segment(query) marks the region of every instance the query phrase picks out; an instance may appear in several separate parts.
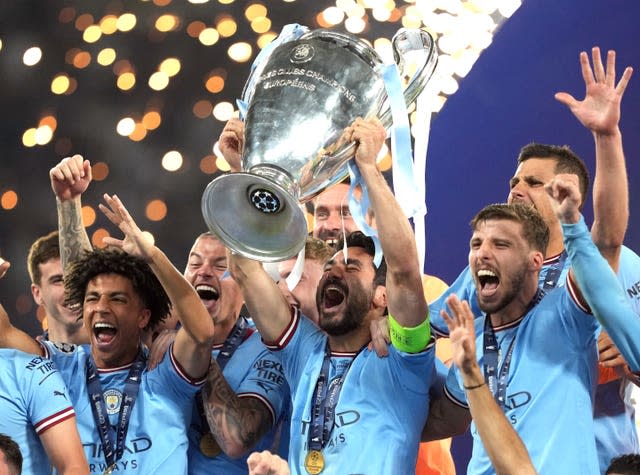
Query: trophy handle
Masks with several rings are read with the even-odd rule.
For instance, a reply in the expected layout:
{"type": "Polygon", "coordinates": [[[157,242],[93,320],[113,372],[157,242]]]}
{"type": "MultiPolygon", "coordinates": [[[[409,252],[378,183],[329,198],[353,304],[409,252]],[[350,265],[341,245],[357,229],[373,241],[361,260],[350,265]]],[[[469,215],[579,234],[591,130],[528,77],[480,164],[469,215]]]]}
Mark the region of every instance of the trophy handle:
{"type": "MultiPolygon", "coordinates": [[[[402,28],[396,33],[392,39],[392,46],[394,55],[394,59],[400,71],[401,77],[407,75],[405,70],[406,64],[405,58],[413,52],[418,52],[425,56],[422,63],[411,79],[404,93],[405,102],[408,106],[414,102],[423,90],[434,71],[437,64],[437,54],[433,38],[428,32],[420,29],[410,29],[402,28]]],[[[388,129],[392,123],[391,110],[387,100],[384,108],[380,113],[379,117],[384,127],[388,129]]]]}

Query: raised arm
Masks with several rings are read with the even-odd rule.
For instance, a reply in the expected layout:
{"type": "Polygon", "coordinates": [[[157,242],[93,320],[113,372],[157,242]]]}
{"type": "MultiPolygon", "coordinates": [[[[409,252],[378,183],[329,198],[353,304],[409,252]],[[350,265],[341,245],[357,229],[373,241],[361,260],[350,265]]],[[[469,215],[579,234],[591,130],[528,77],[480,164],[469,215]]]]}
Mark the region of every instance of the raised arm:
{"type": "Polygon", "coordinates": [[[202,377],[206,373],[209,366],[211,349],[214,333],[214,327],[213,322],[193,287],[173,265],[162,251],[151,243],[137,225],[117,196],[110,196],[105,194],[104,198],[107,206],[100,204],[100,209],[111,222],[118,226],[125,235],[123,240],[107,237],[103,239],[106,244],[116,246],[128,253],[139,257],[147,261],[167,293],[175,309],[181,317],[182,326],[178,332],[173,347],[173,354],[180,365],[190,377],[194,379],[202,377]]]}
{"type": "Polygon", "coordinates": [[[375,215],[381,245],[387,265],[387,301],[389,313],[401,326],[414,328],[424,322],[428,315],[428,309],[422,287],[421,272],[413,230],[396,200],[384,177],[377,167],[376,159],[387,134],[378,119],[367,120],[357,119],[351,126],[352,134],[351,139],[357,143],[355,161],[367,186],[372,209],[375,215]]]}
{"type": "Polygon", "coordinates": [[[52,189],[56,197],[61,260],[63,270],[68,263],[75,260],[84,252],[93,250],[82,221],[81,196],[88,187],[92,179],[92,173],[90,163],[81,156],[76,154],[71,157],[66,157],[49,172],[52,189]]]}
{"type": "Polygon", "coordinates": [[[231,118],[225,125],[218,142],[220,151],[230,167],[230,172],[237,172],[241,171],[241,160],[244,144],[244,124],[239,118],[231,118]]]}
{"type": "Polygon", "coordinates": [[[249,395],[240,397],[234,392],[224,377],[217,363],[213,360],[202,392],[204,408],[210,430],[216,441],[225,454],[232,458],[240,457],[252,449],[255,445],[269,430],[274,425],[273,415],[265,403],[258,398],[249,395]]]}
{"type": "MultiPolygon", "coordinates": [[[[43,356],[44,354],[43,348],[32,338],[26,333],[12,325],[9,317],[1,303],[0,306],[0,348],[14,348],[30,354],[37,354],[43,356]]],[[[5,275],[11,264],[0,257],[0,279],[5,275]]]]}
{"type": "Polygon", "coordinates": [[[459,369],[472,418],[484,446],[495,470],[498,475],[532,474],[536,473],[526,448],[519,436],[497,404],[485,381],[476,358],[476,340],[474,324],[474,316],[467,301],[460,301],[455,294],[447,297],[447,304],[451,311],[451,316],[443,310],[441,314],[448,327],[451,341],[453,362],[459,369]]]}
{"type": "Polygon", "coordinates": [[[241,256],[230,251],[227,251],[229,270],[232,276],[241,289],[246,306],[264,341],[274,342],[280,337],[291,321],[291,309],[283,294],[274,281],[264,269],[261,263],[241,256]]]}
{"type": "Polygon", "coordinates": [[[594,243],[616,272],[621,248],[623,243],[629,216],[627,176],[621,134],[619,127],[621,100],[633,71],[631,67],[626,68],[620,80],[616,86],[615,59],[615,51],[608,51],[606,69],[603,65],[599,48],[595,46],[592,50],[593,70],[590,65],[587,52],[580,52],[580,63],[586,90],[585,97],[581,102],[566,93],[556,93],[556,99],[569,107],[571,111],[581,124],[591,131],[595,140],[596,164],[593,191],[594,221],[591,231],[594,243]]]}
{"type": "Polygon", "coordinates": [[[571,261],[571,269],[569,275],[571,289],[575,291],[577,298],[586,303],[618,348],[633,372],[640,372],[640,319],[635,313],[626,298],[617,278],[592,241],[589,232],[579,211],[580,196],[577,177],[571,174],[558,174],[546,187],[559,220],[562,224],[565,247],[571,261]]]}

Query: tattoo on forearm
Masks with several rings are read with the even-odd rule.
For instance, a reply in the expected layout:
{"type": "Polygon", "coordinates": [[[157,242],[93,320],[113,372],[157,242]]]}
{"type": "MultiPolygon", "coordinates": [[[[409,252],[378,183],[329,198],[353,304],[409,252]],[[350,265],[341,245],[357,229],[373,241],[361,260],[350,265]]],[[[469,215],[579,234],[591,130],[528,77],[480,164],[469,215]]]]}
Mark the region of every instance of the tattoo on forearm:
{"type": "Polygon", "coordinates": [[[58,217],[58,224],[61,262],[64,270],[68,263],[77,259],[85,252],[90,252],[92,247],[82,221],[81,210],[79,204],[74,201],[61,202],[57,201],[58,217]]]}
{"type": "Polygon", "coordinates": [[[242,444],[245,450],[249,450],[272,426],[271,414],[264,403],[253,397],[247,397],[239,398],[230,387],[215,363],[210,370],[208,378],[203,390],[203,402],[210,430],[223,450],[233,442],[242,444]]]}

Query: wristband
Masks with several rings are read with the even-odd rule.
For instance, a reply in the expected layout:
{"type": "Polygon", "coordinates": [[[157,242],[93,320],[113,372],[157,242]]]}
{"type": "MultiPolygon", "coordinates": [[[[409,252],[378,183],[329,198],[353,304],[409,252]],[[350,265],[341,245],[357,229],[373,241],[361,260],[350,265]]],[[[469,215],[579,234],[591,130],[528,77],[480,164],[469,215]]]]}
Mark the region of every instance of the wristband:
{"type": "Polygon", "coordinates": [[[410,328],[401,326],[390,313],[388,316],[390,331],[390,335],[391,341],[395,348],[406,353],[417,353],[425,349],[431,337],[429,319],[427,318],[417,326],[410,328]]]}
{"type": "Polygon", "coordinates": [[[466,390],[472,390],[477,389],[487,384],[483,381],[482,383],[476,385],[470,386],[463,385],[463,388],[466,390]]]}

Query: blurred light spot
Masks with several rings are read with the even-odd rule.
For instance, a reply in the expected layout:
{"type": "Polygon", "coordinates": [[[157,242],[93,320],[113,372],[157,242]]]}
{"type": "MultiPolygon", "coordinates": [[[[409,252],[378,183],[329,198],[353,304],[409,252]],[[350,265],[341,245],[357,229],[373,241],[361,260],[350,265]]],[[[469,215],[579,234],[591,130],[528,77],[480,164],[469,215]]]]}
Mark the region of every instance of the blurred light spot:
{"type": "Polygon", "coordinates": [[[117,81],[117,87],[122,90],[129,90],[133,88],[136,82],[135,75],[131,72],[126,72],[118,76],[117,81]]]}
{"type": "Polygon", "coordinates": [[[250,44],[245,42],[238,42],[233,44],[229,47],[227,51],[230,58],[237,62],[244,62],[248,61],[251,57],[252,53],[252,48],[250,44]]]}
{"type": "Polygon", "coordinates": [[[203,157],[200,162],[199,167],[202,172],[206,174],[214,174],[217,170],[216,161],[216,157],[213,155],[208,155],[203,157]]]}
{"type": "Polygon", "coordinates": [[[18,202],[18,197],[17,193],[13,190],[6,190],[0,197],[0,206],[6,210],[10,210],[16,207],[18,202]]]}
{"type": "Polygon", "coordinates": [[[322,14],[322,13],[323,12],[319,13],[315,16],[315,20],[319,27],[324,28],[328,28],[332,26],[331,24],[327,22],[322,14]]]}
{"type": "Polygon", "coordinates": [[[90,53],[85,51],[80,52],[74,56],[73,60],[73,64],[76,68],[81,69],[85,68],[89,65],[91,61],[91,57],[90,53]]]}
{"type": "Polygon", "coordinates": [[[321,14],[324,20],[330,25],[336,25],[342,22],[344,18],[344,11],[334,6],[325,9],[321,14]]]}
{"type": "Polygon", "coordinates": [[[148,231],[142,231],[143,238],[152,245],[156,244],[155,243],[155,237],[148,231]]]}
{"type": "Polygon", "coordinates": [[[84,30],[83,35],[83,40],[88,43],[94,43],[98,41],[102,35],[102,31],[98,25],[91,25],[84,30]]]}
{"type": "Polygon", "coordinates": [[[194,38],[198,38],[200,34],[206,27],[205,23],[201,21],[192,21],[187,27],[187,33],[190,37],[194,38]]]}
{"type": "Polygon", "coordinates": [[[86,227],[93,225],[96,219],[96,213],[94,209],[88,205],[84,205],[81,210],[83,226],[86,227]]]}
{"type": "Polygon", "coordinates": [[[170,4],[172,0],[153,0],[153,3],[158,6],[165,6],[170,4]]]}
{"type": "Polygon", "coordinates": [[[72,22],[74,18],[76,13],[74,8],[72,7],[65,7],[60,10],[58,17],[58,21],[61,23],[67,23],[72,22]]]}
{"type": "Polygon", "coordinates": [[[259,36],[257,43],[259,48],[262,49],[265,47],[270,43],[277,37],[276,33],[272,32],[268,32],[259,36]]]}
{"type": "Polygon", "coordinates": [[[54,78],[51,84],[51,91],[55,94],[64,94],[68,89],[70,85],[70,79],[66,74],[62,73],[54,77],[54,78]]]}
{"type": "Polygon", "coordinates": [[[148,81],[148,84],[151,89],[158,91],[165,89],[169,83],[169,77],[163,72],[159,71],[152,74],[148,81]]]}
{"type": "Polygon", "coordinates": [[[195,103],[192,110],[194,115],[200,119],[204,119],[208,117],[212,112],[213,107],[210,101],[206,100],[200,100],[195,103]]]}
{"type": "Polygon", "coordinates": [[[116,57],[116,51],[112,48],[105,48],[99,52],[97,57],[97,61],[100,65],[105,66],[112,64],[116,57]]]}
{"type": "Polygon", "coordinates": [[[168,152],[163,156],[162,161],[162,167],[166,170],[171,172],[176,171],[180,169],[183,163],[183,158],[181,154],[177,151],[173,150],[168,152]]]}
{"type": "Polygon", "coordinates": [[[389,10],[385,8],[375,8],[372,10],[372,14],[373,18],[379,22],[384,22],[388,21],[391,17],[392,13],[392,10],[389,10]]]}
{"type": "Polygon", "coordinates": [[[146,207],[145,214],[148,219],[152,221],[161,221],[166,217],[167,213],[167,207],[164,201],[157,199],[149,202],[146,207]]]}
{"type": "Polygon", "coordinates": [[[43,117],[42,117],[39,122],[39,127],[43,126],[47,126],[51,128],[51,130],[55,130],[57,127],[57,122],[56,118],[52,115],[48,115],[43,117]]]}
{"type": "Polygon", "coordinates": [[[131,30],[135,27],[137,20],[134,14],[130,13],[125,13],[118,18],[117,23],[117,27],[119,31],[126,32],[131,30]]]}
{"type": "Polygon", "coordinates": [[[24,294],[20,294],[16,300],[16,311],[21,315],[25,315],[31,312],[33,308],[34,304],[33,298],[29,295],[24,294]]]}
{"type": "Polygon", "coordinates": [[[104,162],[98,162],[92,165],[92,176],[95,181],[102,181],[108,177],[109,173],[109,169],[108,165],[104,162]]]}
{"type": "Polygon", "coordinates": [[[271,27],[271,19],[264,17],[258,17],[251,21],[251,27],[253,31],[260,34],[269,31],[271,27]]]}
{"type": "Polygon", "coordinates": [[[49,126],[45,125],[36,129],[35,138],[36,144],[41,145],[45,145],[50,142],[53,136],[53,130],[49,126]]]}
{"type": "Polygon", "coordinates": [[[75,22],[75,28],[80,31],[83,31],[95,22],[92,15],[90,14],[83,14],[78,16],[75,22]]]}
{"type": "Polygon", "coordinates": [[[250,23],[256,18],[261,17],[267,17],[267,9],[264,5],[257,3],[250,5],[246,8],[245,12],[245,16],[250,23]]]}
{"type": "Polygon", "coordinates": [[[162,72],[166,74],[167,76],[172,77],[176,75],[180,71],[181,67],[180,60],[177,58],[167,58],[161,63],[158,69],[162,72]]]}
{"type": "Polygon", "coordinates": [[[135,125],[134,130],[130,133],[128,137],[133,141],[139,142],[145,138],[147,134],[147,130],[142,123],[135,123],[135,125]]]}
{"type": "Polygon", "coordinates": [[[222,172],[226,172],[230,171],[230,166],[226,160],[221,156],[217,156],[215,163],[217,168],[222,172]]]}
{"type": "Polygon", "coordinates": [[[175,15],[169,14],[165,14],[158,17],[155,23],[156,29],[162,32],[168,32],[176,29],[179,24],[179,20],[175,15]]]}
{"type": "Polygon", "coordinates": [[[41,60],[42,56],[42,51],[39,47],[36,46],[29,48],[24,52],[23,57],[23,63],[27,66],[32,66],[36,64],[41,60]]]}
{"type": "Polygon", "coordinates": [[[205,28],[199,34],[198,38],[201,43],[206,46],[210,46],[216,43],[219,39],[219,34],[217,30],[213,28],[205,28]]]}
{"type": "Polygon", "coordinates": [[[133,72],[133,68],[131,64],[128,60],[124,59],[118,61],[114,64],[113,69],[114,74],[118,75],[118,76],[126,72],[133,72]]]}
{"type": "Polygon", "coordinates": [[[114,34],[117,30],[117,16],[113,15],[107,15],[101,19],[99,23],[100,28],[102,32],[107,35],[114,34]]]}
{"type": "Polygon", "coordinates": [[[32,147],[36,145],[36,141],[35,137],[36,133],[36,128],[30,128],[25,131],[22,136],[22,142],[24,146],[28,147],[32,147]]]}
{"type": "Polygon", "coordinates": [[[147,130],[154,130],[160,126],[161,122],[161,114],[157,111],[149,111],[143,116],[142,123],[147,130]]]}
{"type": "Polygon", "coordinates": [[[392,160],[391,155],[387,153],[379,160],[378,164],[378,168],[382,171],[387,171],[391,168],[392,164],[392,160]]]}
{"type": "Polygon", "coordinates": [[[221,37],[227,38],[232,36],[236,33],[237,29],[237,24],[233,18],[225,18],[217,23],[216,28],[221,37]]]}
{"type": "Polygon", "coordinates": [[[214,106],[213,111],[213,116],[218,120],[224,122],[228,121],[229,119],[233,117],[234,110],[234,106],[229,102],[220,102],[214,106]]]}
{"type": "Polygon", "coordinates": [[[104,228],[100,228],[95,231],[94,232],[91,237],[91,241],[93,246],[98,248],[102,248],[106,247],[106,245],[103,241],[104,238],[110,236],[109,232],[105,229],[104,228]]]}
{"type": "Polygon", "coordinates": [[[213,75],[206,80],[205,87],[209,92],[213,93],[217,93],[221,92],[224,88],[225,83],[223,78],[217,75],[213,75]]]}
{"type": "Polygon", "coordinates": [[[353,16],[346,19],[344,23],[346,29],[351,33],[356,34],[361,33],[364,29],[366,25],[365,21],[360,17],[353,16]]]}
{"type": "Polygon", "coordinates": [[[122,136],[128,136],[134,131],[135,127],[135,122],[131,117],[127,117],[120,120],[117,125],[116,128],[117,133],[122,136]]]}
{"type": "Polygon", "coordinates": [[[75,78],[70,77],[69,80],[69,86],[64,94],[69,95],[76,91],[78,83],[77,82],[75,78]]]}
{"type": "Polygon", "coordinates": [[[234,2],[236,0],[219,0],[217,1],[221,4],[230,4],[234,2]]]}

